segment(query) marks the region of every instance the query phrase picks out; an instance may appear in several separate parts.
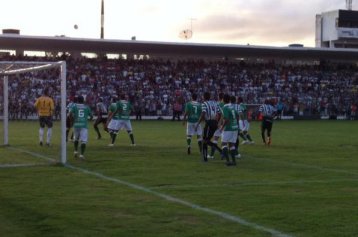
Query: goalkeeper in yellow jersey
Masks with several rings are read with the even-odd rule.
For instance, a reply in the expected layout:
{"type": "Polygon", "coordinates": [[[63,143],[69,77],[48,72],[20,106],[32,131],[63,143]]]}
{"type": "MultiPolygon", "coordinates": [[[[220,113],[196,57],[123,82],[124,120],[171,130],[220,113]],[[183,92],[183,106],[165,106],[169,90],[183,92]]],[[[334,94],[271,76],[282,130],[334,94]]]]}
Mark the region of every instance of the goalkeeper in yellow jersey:
{"type": "Polygon", "coordinates": [[[47,146],[51,146],[50,145],[52,134],[52,127],[53,125],[52,116],[54,112],[54,103],[53,99],[49,97],[49,90],[50,89],[46,88],[43,91],[43,95],[36,99],[36,101],[34,105],[37,111],[39,119],[40,125],[39,134],[40,146],[44,145],[43,144],[43,138],[44,134],[45,126],[47,126],[47,130],[46,143],[47,146]]]}

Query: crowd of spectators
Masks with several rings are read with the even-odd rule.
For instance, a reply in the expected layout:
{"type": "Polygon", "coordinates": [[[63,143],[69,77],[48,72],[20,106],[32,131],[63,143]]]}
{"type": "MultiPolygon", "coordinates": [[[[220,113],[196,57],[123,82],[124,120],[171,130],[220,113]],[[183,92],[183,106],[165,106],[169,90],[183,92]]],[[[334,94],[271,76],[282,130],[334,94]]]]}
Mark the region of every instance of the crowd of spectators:
{"type": "MultiPolygon", "coordinates": [[[[336,116],[340,115],[349,117],[356,110],[358,102],[358,65],[346,64],[322,63],[318,65],[288,65],[271,62],[259,63],[240,61],[217,61],[213,62],[200,60],[175,61],[150,59],[144,60],[104,59],[93,59],[83,58],[77,59],[66,57],[67,67],[67,92],[69,101],[77,94],[84,95],[88,104],[93,108],[99,96],[109,105],[112,95],[125,92],[134,106],[134,112],[138,117],[144,115],[159,116],[172,116],[174,110],[178,111],[178,103],[182,105],[189,99],[191,92],[196,92],[200,97],[205,91],[209,91],[216,95],[221,92],[243,97],[244,101],[249,104],[260,104],[267,98],[274,98],[282,108],[284,115],[313,116],[336,116]]],[[[60,83],[58,69],[27,73],[22,76],[11,76],[9,80],[10,115],[12,119],[26,118],[35,114],[33,103],[45,87],[49,87],[56,104],[56,115],[59,119],[60,83]]],[[[12,56],[5,59],[9,60],[48,61],[55,59],[26,57],[18,58],[12,56]]],[[[0,101],[2,107],[2,84],[1,86],[0,101]]]]}

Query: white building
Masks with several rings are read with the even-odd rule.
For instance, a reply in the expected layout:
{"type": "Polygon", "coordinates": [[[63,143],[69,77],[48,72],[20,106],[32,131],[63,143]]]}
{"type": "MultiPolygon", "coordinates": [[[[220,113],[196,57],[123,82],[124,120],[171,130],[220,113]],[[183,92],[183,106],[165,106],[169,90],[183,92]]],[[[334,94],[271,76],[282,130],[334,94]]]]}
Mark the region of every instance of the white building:
{"type": "Polygon", "coordinates": [[[321,14],[316,15],[316,34],[315,38],[316,42],[316,47],[331,48],[358,48],[358,11],[346,10],[334,10],[336,11],[325,12],[321,14]]]}

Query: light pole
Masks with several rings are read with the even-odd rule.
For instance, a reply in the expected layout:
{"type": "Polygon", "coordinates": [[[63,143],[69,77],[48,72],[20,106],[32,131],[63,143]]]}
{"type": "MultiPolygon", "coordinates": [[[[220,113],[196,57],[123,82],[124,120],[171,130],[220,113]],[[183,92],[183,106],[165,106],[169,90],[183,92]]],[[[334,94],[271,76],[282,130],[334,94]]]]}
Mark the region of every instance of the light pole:
{"type": "Polygon", "coordinates": [[[103,39],[104,39],[104,0],[101,0],[101,29],[100,38],[103,39]]]}

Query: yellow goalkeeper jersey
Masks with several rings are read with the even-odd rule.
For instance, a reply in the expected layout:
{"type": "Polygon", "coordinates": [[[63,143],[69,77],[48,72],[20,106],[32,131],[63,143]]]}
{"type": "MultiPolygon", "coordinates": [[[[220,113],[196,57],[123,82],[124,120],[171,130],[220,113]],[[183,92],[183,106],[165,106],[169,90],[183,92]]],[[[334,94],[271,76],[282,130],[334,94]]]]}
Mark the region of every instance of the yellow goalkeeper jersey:
{"type": "Polygon", "coordinates": [[[36,101],[34,105],[37,110],[39,116],[50,116],[53,114],[54,108],[54,104],[53,99],[47,96],[40,96],[36,101]]]}

